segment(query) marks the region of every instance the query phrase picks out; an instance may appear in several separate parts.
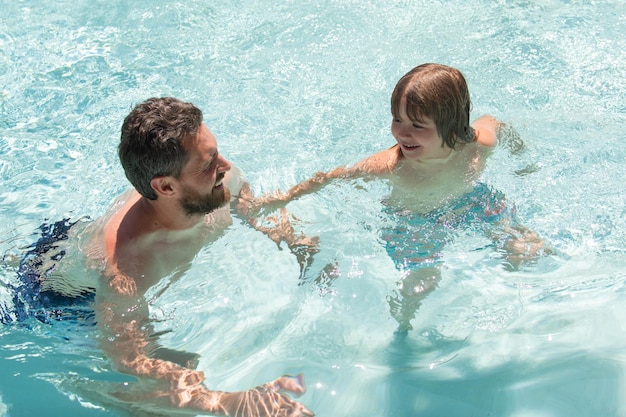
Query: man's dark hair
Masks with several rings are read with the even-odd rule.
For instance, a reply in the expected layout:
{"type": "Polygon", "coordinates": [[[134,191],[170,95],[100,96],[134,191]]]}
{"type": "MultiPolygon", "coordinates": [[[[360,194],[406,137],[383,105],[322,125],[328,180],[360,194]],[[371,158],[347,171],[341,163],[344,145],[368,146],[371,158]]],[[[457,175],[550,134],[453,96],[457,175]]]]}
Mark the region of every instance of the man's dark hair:
{"type": "Polygon", "coordinates": [[[187,154],[183,146],[184,139],[196,136],[202,123],[202,112],[191,103],[187,103],[171,97],[151,98],[137,105],[124,120],[121,131],[121,139],[118,150],[118,154],[126,176],[131,183],[142,196],[152,200],[157,200],[157,195],[150,183],[153,178],[159,176],[170,176],[178,178],[188,158],[187,154]]]}

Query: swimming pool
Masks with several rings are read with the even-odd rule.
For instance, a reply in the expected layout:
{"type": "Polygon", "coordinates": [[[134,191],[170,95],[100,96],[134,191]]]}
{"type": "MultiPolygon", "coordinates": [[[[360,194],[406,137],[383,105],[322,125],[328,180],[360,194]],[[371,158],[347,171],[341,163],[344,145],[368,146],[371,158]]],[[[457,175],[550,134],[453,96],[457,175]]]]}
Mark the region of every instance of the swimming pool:
{"type": "MultiPolygon", "coordinates": [[[[16,274],[10,260],[36,239],[34,232],[43,221],[102,215],[114,197],[128,187],[115,155],[121,121],[133,104],[155,95],[172,95],[198,104],[224,155],[243,170],[256,193],[288,187],[318,171],[352,163],[393,143],[389,130],[389,97],[398,77],[420,62],[438,62],[461,68],[469,82],[474,117],[489,112],[516,127],[528,149],[517,156],[500,149],[491,160],[483,179],[515,202],[523,223],[543,236],[557,254],[513,272],[504,269],[481,235],[463,234],[443,249],[445,266],[439,288],[424,301],[407,337],[397,337],[387,302],[400,277],[379,238],[381,201],[387,191],[384,182],[337,183],[288,205],[304,233],[321,236],[321,249],[303,278],[294,256],[240,221],[199,254],[192,268],[152,303],[152,313],[167,347],[199,353],[209,386],[226,390],[244,389],[286,373],[304,373],[309,391],[299,399],[320,416],[452,415],[457,416],[556,416],[625,415],[626,327],[625,208],[626,20],[622,1],[442,1],[208,2],[53,1],[25,1],[4,3],[0,23],[0,176],[0,242],[5,261],[0,274],[0,300],[10,303],[9,286],[16,274]],[[316,279],[327,264],[334,265],[337,277],[316,279]]],[[[130,379],[114,372],[93,341],[93,329],[45,325],[32,320],[27,326],[0,326],[0,413],[15,417],[34,415],[124,416],[125,411],[85,397],[80,387],[107,387],[130,379]]]]}

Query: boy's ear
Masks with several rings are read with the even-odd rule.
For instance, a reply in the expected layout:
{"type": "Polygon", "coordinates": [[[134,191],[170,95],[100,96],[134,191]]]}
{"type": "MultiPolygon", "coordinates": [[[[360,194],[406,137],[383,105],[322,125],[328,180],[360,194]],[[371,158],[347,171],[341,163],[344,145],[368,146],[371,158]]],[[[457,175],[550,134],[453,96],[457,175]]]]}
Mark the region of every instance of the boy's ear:
{"type": "Polygon", "coordinates": [[[158,176],[153,178],[150,182],[151,186],[158,196],[162,196],[166,198],[171,197],[175,195],[175,187],[173,183],[174,178],[167,176],[158,176]]]}

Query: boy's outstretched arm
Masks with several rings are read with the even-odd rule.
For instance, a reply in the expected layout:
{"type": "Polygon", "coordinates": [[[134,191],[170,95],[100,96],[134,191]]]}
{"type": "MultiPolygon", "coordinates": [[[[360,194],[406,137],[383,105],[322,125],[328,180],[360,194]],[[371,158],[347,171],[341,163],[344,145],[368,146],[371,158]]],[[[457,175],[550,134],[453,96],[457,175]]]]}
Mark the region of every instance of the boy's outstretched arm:
{"type": "Polygon", "coordinates": [[[252,214],[257,213],[262,209],[273,211],[279,208],[283,208],[286,204],[305,195],[317,192],[334,180],[340,178],[348,178],[369,175],[377,176],[389,174],[395,169],[400,153],[396,144],[390,148],[376,153],[363,159],[350,167],[342,166],[336,168],[328,172],[317,172],[310,178],[297,184],[284,192],[280,190],[258,197],[253,197],[249,190],[240,198],[238,207],[241,213],[246,214],[252,214]]]}
{"type": "Polygon", "coordinates": [[[268,211],[273,211],[277,209],[282,208],[291,201],[305,195],[317,192],[334,179],[348,176],[353,170],[344,167],[340,167],[328,172],[317,172],[310,178],[292,187],[285,192],[280,190],[258,197],[254,197],[248,186],[241,189],[237,209],[240,214],[249,216],[259,212],[262,208],[268,211]]]}

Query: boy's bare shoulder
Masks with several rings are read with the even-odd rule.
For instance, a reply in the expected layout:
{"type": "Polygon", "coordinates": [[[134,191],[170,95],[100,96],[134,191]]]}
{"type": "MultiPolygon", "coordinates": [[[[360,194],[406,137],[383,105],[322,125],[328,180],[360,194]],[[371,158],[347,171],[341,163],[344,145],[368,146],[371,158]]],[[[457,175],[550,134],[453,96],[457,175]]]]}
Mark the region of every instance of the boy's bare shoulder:
{"type": "Polygon", "coordinates": [[[376,153],[362,160],[354,165],[351,169],[356,172],[367,174],[388,174],[392,172],[397,165],[399,157],[399,153],[397,145],[394,145],[393,147],[376,153]]]}
{"type": "Polygon", "coordinates": [[[500,123],[497,119],[492,116],[484,115],[475,120],[472,124],[473,129],[474,128],[476,136],[476,142],[481,145],[489,147],[494,147],[497,143],[497,131],[500,123]]]}

